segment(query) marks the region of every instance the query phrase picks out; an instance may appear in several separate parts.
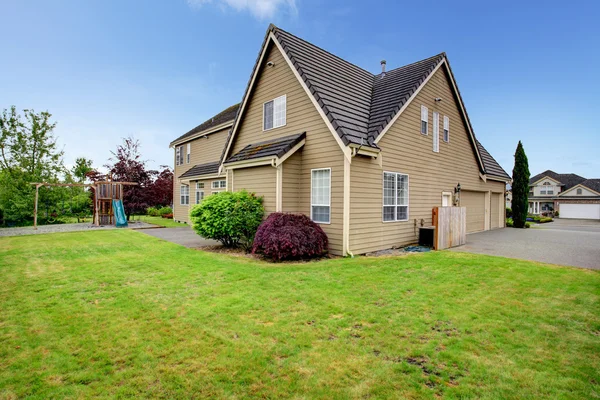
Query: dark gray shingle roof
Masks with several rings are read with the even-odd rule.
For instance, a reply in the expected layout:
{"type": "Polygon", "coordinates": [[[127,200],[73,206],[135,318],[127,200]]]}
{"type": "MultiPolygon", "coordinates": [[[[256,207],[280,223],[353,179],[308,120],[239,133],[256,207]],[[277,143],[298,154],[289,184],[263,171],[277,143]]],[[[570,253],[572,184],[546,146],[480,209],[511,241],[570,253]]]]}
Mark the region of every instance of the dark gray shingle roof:
{"type": "Polygon", "coordinates": [[[563,186],[563,191],[567,190],[576,185],[586,180],[586,178],[580,176],[572,173],[566,174],[560,174],[550,170],[545,171],[530,178],[530,186],[536,182],[545,177],[549,177],[560,182],[563,186]]]}
{"type": "Polygon", "coordinates": [[[191,168],[180,176],[178,177],[181,178],[192,177],[196,176],[207,175],[212,175],[218,172],[220,166],[220,162],[216,161],[217,162],[213,162],[204,164],[196,165],[191,168]]]}
{"type": "Polygon", "coordinates": [[[477,144],[484,166],[486,174],[498,177],[504,178],[511,179],[507,172],[503,169],[491,155],[483,146],[480,142],[476,139],[477,144]]]}
{"type": "Polygon", "coordinates": [[[227,108],[201,124],[197,126],[183,135],[171,142],[171,144],[186,138],[192,136],[197,133],[204,131],[222,124],[229,121],[233,121],[236,117],[240,105],[239,103],[234,105],[227,108]]]}
{"type": "Polygon", "coordinates": [[[582,185],[597,192],[600,192],[600,179],[588,179],[580,183],[582,185]]]}
{"type": "MultiPolygon", "coordinates": [[[[345,145],[354,144],[378,148],[374,140],[401,108],[446,56],[444,53],[389,71],[384,74],[375,75],[271,24],[264,38],[262,49],[267,43],[269,34],[273,33],[333,127],[345,145]]],[[[487,161],[490,166],[490,174],[510,178],[495,161],[487,161]]],[[[250,89],[251,78],[259,66],[260,52],[246,90],[246,95],[250,89]]],[[[478,151],[483,145],[472,143],[474,150],[478,151]]],[[[472,131],[468,115],[465,122],[472,131]]],[[[226,157],[226,145],[220,159],[226,157]]],[[[231,141],[233,132],[230,131],[227,143],[231,141]]],[[[453,75],[448,63],[448,74],[453,75]]],[[[459,92],[457,97],[461,101],[459,92]]]]}
{"type": "Polygon", "coordinates": [[[427,59],[392,70],[374,77],[369,118],[368,137],[374,141],[379,134],[408,100],[423,82],[432,72],[443,59],[446,53],[441,53],[427,59]]]}
{"type": "Polygon", "coordinates": [[[288,136],[268,141],[261,142],[248,145],[225,161],[225,163],[230,163],[255,159],[266,157],[281,157],[291,150],[294,146],[302,141],[306,136],[305,132],[302,133],[288,136]]]}

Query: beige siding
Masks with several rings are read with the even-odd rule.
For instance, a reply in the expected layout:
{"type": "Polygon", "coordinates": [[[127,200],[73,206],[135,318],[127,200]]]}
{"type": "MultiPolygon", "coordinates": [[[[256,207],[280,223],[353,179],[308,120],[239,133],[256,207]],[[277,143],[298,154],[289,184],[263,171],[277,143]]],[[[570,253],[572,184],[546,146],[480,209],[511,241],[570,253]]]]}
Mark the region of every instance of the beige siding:
{"type": "MultiPolygon", "coordinates": [[[[265,61],[272,61],[276,66],[262,68],[253,93],[249,99],[244,116],[240,123],[232,149],[229,154],[233,154],[249,144],[303,132],[306,131],[306,143],[302,150],[302,161],[300,165],[299,184],[295,203],[282,205],[284,210],[296,208],[298,212],[310,215],[310,200],[311,168],[332,168],[331,211],[331,224],[320,224],[330,239],[330,251],[334,254],[342,254],[343,196],[343,153],[315,107],[276,47],[271,46],[267,53],[265,61]],[[285,94],[287,98],[286,126],[266,131],[262,131],[263,111],[263,103],[285,94]]],[[[238,188],[237,170],[234,177],[234,187],[238,188]]],[[[283,165],[284,177],[287,166],[288,159],[283,165]]],[[[272,201],[266,199],[267,203],[275,204],[274,197],[272,201]]],[[[284,199],[289,199],[284,190],[284,199]]]]}
{"type": "Polygon", "coordinates": [[[255,193],[259,196],[263,196],[263,205],[265,209],[265,216],[276,211],[276,168],[270,166],[264,166],[240,169],[233,170],[233,191],[237,191],[244,190],[255,193]]]}
{"type": "Polygon", "coordinates": [[[441,205],[443,191],[453,192],[455,186],[460,183],[463,190],[504,192],[504,183],[491,181],[485,183],[479,176],[478,165],[455,99],[451,91],[445,71],[441,68],[434,75],[378,144],[382,148],[381,160],[373,160],[363,157],[354,157],[351,166],[351,197],[350,250],[356,254],[417,242],[418,231],[414,228],[415,220],[420,224],[422,218],[425,225],[431,225],[432,207],[441,205]],[[409,175],[409,222],[382,222],[382,187],[383,171],[399,172],[409,175]],[[433,111],[440,112],[440,138],[439,153],[434,153],[432,139],[433,111]],[[420,108],[422,104],[429,108],[428,135],[421,135],[420,130],[420,108]],[[450,117],[450,140],[447,144],[442,139],[443,115],[450,117]],[[433,99],[437,97],[444,99],[437,104],[433,99]]]}
{"type": "Polygon", "coordinates": [[[199,190],[204,192],[205,198],[215,192],[222,191],[226,189],[212,189],[212,182],[215,181],[225,180],[225,176],[219,178],[195,181],[190,182],[190,205],[180,205],[180,187],[181,183],[176,183],[174,194],[174,220],[181,222],[190,223],[189,214],[191,207],[197,203],[195,203],[196,195],[196,182],[204,182],[204,188],[199,190]]]}
{"type": "Polygon", "coordinates": [[[302,151],[298,151],[287,159],[282,165],[283,170],[282,189],[282,211],[285,212],[296,213],[300,212],[298,195],[300,191],[300,179],[302,171],[302,151]]]}
{"type": "MultiPolygon", "coordinates": [[[[205,137],[198,138],[186,143],[182,144],[184,153],[184,165],[176,165],[175,154],[175,149],[173,149],[174,171],[174,195],[173,202],[174,220],[189,223],[189,206],[184,205],[180,205],[180,187],[181,183],[178,177],[196,165],[219,161],[223,150],[228,133],[229,127],[211,134],[205,137]],[[189,164],[187,161],[187,143],[191,143],[190,160],[189,164]]],[[[193,203],[195,198],[195,183],[193,183],[190,192],[190,203],[193,203]]],[[[205,185],[205,194],[208,195],[211,191],[208,185],[205,185]]]]}

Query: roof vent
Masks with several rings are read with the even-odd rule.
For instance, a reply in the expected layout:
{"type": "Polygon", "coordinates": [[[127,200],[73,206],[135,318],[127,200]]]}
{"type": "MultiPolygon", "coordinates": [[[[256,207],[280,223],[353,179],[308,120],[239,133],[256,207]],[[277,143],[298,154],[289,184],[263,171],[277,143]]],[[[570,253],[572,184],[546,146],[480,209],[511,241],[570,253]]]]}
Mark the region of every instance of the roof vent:
{"type": "Polygon", "coordinates": [[[382,73],[383,74],[385,74],[386,70],[386,60],[381,60],[382,73]]]}

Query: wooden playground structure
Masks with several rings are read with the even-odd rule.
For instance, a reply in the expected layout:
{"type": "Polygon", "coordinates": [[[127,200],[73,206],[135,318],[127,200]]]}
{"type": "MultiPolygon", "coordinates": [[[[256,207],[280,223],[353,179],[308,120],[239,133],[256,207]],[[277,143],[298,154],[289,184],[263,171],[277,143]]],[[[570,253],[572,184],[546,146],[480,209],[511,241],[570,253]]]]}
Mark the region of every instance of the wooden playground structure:
{"type": "Polygon", "coordinates": [[[93,191],[93,223],[95,226],[108,225],[114,225],[116,224],[113,206],[113,200],[123,201],[123,186],[133,186],[138,184],[134,182],[121,182],[108,180],[96,182],[90,184],[80,183],[31,183],[36,189],[34,208],[34,229],[37,229],[38,201],[40,187],[45,186],[50,187],[54,186],[73,187],[90,187],[93,191]]]}

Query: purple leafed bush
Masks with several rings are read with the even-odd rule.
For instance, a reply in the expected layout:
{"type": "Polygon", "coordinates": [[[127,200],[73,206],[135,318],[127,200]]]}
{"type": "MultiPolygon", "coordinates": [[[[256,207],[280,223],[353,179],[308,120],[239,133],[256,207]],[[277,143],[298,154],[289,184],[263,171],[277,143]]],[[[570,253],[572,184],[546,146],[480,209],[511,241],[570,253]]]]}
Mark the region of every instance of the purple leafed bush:
{"type": "Polygon", "coordinates": [[[312,221],[309,217],[301,214],[273,213],[260,225],[255,236],[252,253],[261,254],[275,261],[301,259],[324,256],[327,252],[328,246],[328,240],[327,236],[320,226],[312,221]]]}

